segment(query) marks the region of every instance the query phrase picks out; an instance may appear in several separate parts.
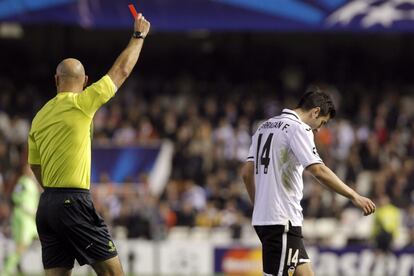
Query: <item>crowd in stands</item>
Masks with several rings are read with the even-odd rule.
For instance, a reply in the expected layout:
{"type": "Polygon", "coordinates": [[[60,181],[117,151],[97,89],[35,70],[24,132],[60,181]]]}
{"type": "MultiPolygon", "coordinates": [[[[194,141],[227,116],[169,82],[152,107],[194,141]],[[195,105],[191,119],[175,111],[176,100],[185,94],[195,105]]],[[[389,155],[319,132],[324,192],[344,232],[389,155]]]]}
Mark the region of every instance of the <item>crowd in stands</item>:
{"type": "MultiPolygon", "coordinates": [[[[92,185],[95,206],[112,229],[124,229],[126,237],[140,237],[150,239],[163,239],[168,233],[168,229],[174,226],[227,227],[232,228],[234,238],[239,238],[241,226],[250,224],[251,205],[239,175],[239,169],[247,156],[253,132],[259,123],[266,118],[277,115],[285,107],[294,108],[305,86],[293,92],[287,87],[275,87],[262,81],[233,83],[223,80],[209,82],[192,79],[188,75],[169,80],[132,78],[109,103],[97,112],[94,121],[94,144],[117,145],[144,145],[166,139],[174,143],[174,151],[172,173],[164,191],[160,196],[151,194],[147,176],[143,174],[137,183],[115,184],[107,175],[103,175],[100,182],[92,185]]],[[[338,174],[348,185],[373,198],[380,208],[384,197],[401,212],[401,224],[408,228],[414,237],[414,105],[414,94],[410,88],[402,85],[394,89],[386,88],[376,91],[350,85],[344,92],[327,85],[320,84],[321,88],[326,89],[333,97],[338,108],[338,116],[316,135],[317,147],[324,162],[338,174]]],[[[3,80],[0,85],[0,235],[10,236],[9,219],[11,210],[10,195],[18,176],[19,167],[26,161],[26,142],[31,120],[38,109],[48,99],[33,87],[17,93],[12,84],[3,80]]],[[[352,207],[351,203],[334,194],[315,182],[309,175],[305,175],[303,210],[305,218],[334,218],[340,220],[344,210],[352,207]]]]}

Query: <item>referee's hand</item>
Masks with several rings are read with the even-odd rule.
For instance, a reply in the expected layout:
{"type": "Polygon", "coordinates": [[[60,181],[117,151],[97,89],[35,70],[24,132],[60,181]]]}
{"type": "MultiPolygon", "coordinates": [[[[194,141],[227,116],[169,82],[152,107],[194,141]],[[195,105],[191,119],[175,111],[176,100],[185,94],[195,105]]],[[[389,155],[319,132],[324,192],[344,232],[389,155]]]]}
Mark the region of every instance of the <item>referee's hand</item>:
{"type": "Polygon", "coordinates": [[[148,34],[150,27],[150,22],[146,20],[144,16],[143,16],[140,12],[135,20],[134,27],[134,31],[139,32],[141,33],[144,38],[148,34]]]}
{"type": "Polygon", "coordinates": [[[365,216],[367,216],[375,212],[376,207],[374,203],[368,198],[359,195],[354,199],[352,201],[354,205],[362,210],[365,216]]]}

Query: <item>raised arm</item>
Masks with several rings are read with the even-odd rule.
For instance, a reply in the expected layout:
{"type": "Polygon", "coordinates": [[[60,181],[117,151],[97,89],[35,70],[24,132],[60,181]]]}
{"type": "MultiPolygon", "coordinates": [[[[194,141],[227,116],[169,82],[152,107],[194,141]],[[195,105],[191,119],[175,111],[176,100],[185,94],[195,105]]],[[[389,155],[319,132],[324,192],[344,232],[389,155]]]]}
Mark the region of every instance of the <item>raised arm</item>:
{"type": "Polygon", "coordinates": [[[323,184],[325,185],[334,191],[346,197],[351,200],[354,205],[361,209],[364,213],[364,215],[368,215],[375,212],[375,204],[369,199],[360,195],[355,191],[349,187],[336,176],[335,173],[323,164],[314,164],[307,167],[308,171],[323,184]]]}
{"type": "Polygon", "coordinates": [[[149,31],[150,27],[150,23],[141,15],[143,14],[138,14],[134,24],[134,34],[127,46],[119,56],[107,74],[108,74],[118,89],[122,85],[128,76],[129,76],[137,62],[143,45],[144,40],[149,31]]]}

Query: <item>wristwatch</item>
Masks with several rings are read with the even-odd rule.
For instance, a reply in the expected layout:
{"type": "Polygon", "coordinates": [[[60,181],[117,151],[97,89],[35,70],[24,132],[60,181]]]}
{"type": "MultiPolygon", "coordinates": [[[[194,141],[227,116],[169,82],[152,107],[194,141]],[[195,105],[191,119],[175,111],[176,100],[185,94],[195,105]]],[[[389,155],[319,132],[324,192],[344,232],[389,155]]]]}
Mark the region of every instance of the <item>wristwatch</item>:
{"type": "Polygon", "coordinates": [[[139,39],[143,39],[146,37],[143,35],[144,34],[138,31],[134,31],[133,35],[131,36],[134,38],[139,39]]]}

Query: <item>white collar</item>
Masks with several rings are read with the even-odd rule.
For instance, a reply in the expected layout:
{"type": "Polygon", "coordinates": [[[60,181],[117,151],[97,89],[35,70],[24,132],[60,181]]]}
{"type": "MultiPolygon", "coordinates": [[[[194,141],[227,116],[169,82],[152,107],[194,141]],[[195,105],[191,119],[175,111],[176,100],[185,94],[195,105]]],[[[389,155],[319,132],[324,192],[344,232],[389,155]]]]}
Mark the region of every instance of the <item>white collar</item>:
{"type": "Polygon", "coordinates": [[[302,121],[297,113],[293,110],[285,108],[285,109],[282,110],[282,114],[286,114],[294,117],[300,121],[302,122],[302,121]]]}

